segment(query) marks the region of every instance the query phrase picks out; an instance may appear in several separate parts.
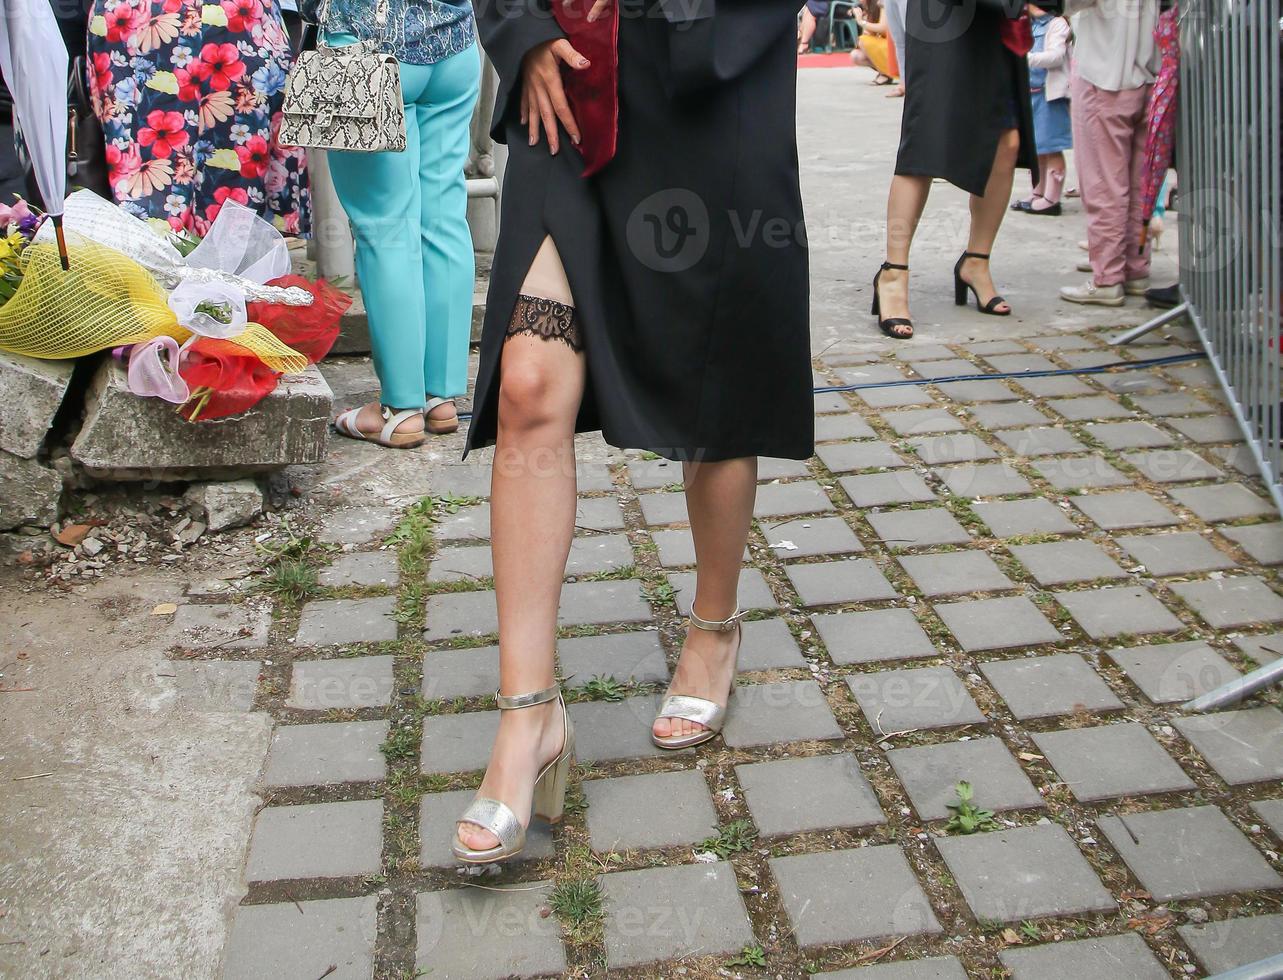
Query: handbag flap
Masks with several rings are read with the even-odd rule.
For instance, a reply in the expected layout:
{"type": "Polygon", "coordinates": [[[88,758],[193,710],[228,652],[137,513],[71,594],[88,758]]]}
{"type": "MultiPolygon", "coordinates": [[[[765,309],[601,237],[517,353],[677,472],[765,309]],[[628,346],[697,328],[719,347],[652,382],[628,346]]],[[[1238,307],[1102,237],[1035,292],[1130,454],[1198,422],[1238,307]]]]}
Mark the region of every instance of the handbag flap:
{"type": "Polygon", "coordinates": [[[332,117],[373,119],[384,101],[390,94],[386,90],[397,69],[395,57],[376,52],[344,54],[342,49],[319,49],[300,55],[288,78],[283,107],[285,115],[327,115],[332,117]]]}

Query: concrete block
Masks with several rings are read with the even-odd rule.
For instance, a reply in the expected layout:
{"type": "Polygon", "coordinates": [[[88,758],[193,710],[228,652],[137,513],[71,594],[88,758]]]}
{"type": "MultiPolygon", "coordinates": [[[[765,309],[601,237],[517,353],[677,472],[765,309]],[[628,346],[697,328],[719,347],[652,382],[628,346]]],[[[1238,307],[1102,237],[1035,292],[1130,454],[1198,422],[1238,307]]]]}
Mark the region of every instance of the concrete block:
{"type": "Polygon", "coordinates": [[[43,442],[70,384],[74,361],[40,360],[0,351],[0,450],[23,459],[33,459],[43,442]]]}

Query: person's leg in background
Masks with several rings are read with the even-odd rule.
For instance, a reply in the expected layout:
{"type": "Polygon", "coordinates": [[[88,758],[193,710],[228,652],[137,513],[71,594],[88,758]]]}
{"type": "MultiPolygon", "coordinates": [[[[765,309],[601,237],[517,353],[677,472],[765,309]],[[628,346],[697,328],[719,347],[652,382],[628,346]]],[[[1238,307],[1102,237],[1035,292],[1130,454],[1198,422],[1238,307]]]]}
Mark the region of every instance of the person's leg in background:
{"type": "Polygon", "coordinates": [[[426,323],[426,336],[423,371],[426,401],[446,399],[428,409],[427,428],[434,432],[454,431],[458,424],[452,397],[466,393],[475,270],[473,245],[467,219],[467,193],[464,172],[470,141],[470,122],[479,91],[480,53],[475,46],[431,66],[432,77],[415,109],[420,140],[421,230],[422,278],[426,323]]]}
{"type": "Polygon", "coordinates": [[[1119,94],[1131,97],[1129,107],[1133,112],[1131,154],[1128,162],[1129,192],[1125,242],[1125,289],[1129,295],[1143,295],[1149,286],[1151,251],[1148,243],[1141,249],[1143,227],[1142,214],[1142,193],[1145,171],[1145,152],[1147,140],[1146,108],[1149,97],[1149,86],[1119,94]]]}

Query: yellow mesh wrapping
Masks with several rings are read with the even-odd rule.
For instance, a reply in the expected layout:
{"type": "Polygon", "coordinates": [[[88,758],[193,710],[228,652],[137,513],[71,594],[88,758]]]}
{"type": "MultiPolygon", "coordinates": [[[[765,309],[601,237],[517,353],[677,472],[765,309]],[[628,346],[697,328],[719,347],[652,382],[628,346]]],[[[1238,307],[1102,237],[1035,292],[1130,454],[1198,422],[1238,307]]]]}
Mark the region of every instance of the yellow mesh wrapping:
{"type": "MultiPolygon", "coordinates": [[[[23,251],[24,277],[13,297],[0,308],[0,349],[43,359],[72,359],[121,345],[142,343],[164,334],[184,343],[193,334],[179,324],[167,302],[167,292],[141,265],[114,249],[81,238],[69,247],[70,271],[62,270],[55,245],[35,244],[23,251]]],[[[295,374],[307,368],[307,358],[286,345],[261,324],[249,323],[245,331],[230,341],[249,350],[275,371],[295,374]]]]}

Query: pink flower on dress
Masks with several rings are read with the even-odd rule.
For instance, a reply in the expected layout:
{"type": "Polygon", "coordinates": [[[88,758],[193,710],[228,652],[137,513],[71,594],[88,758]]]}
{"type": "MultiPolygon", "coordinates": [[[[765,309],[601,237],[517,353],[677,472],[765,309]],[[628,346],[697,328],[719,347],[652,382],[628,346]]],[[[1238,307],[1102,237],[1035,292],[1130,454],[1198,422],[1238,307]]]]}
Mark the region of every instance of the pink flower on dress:
{"type": "Polygon", "coordinates": [[[149,113],[146,120],[147,125],[139,130],[138,141],[142,147],[151,147],[154,155],[161,158],[169,158],[174,150],[186,145],[189,139],[183,114],[175,111],[166,111],[157,109],[149,113]]]}
{"type": "Polygon", "coordinates": [[[229,30],[238,34],[252,32],[261,22],[263,15],[263,7],[262,0],[222,0],[221,6],[227,17],[229,30]]]}
{"type": "Polygon", "coordinates": [[[241,176],[251,180],[259,178],[267,171],[270,160],[270,149],[266,140],[260,135],[254,135],[241,146],[236,147],[235,151],[240,161],[240,172],[241,176]]]}
{"type": "Polygon", "coordinates": [[[208,221],[212,222],[221,210],[222,205],[229,199],[233,200],[243,205],[249,205],[248,194],[245,188],[221,186],[214,191],[214,203],[206,207],[206,217],[208,221]]]}
{"type": "Polygon", "coordinates": [[[217,91],[226,91],[245,74],[245,65],[236,46],[230,43],[209,43],[202,48],[200,56],[201,62],[205,69],[210,86],[217,91]]]}

